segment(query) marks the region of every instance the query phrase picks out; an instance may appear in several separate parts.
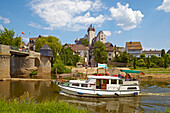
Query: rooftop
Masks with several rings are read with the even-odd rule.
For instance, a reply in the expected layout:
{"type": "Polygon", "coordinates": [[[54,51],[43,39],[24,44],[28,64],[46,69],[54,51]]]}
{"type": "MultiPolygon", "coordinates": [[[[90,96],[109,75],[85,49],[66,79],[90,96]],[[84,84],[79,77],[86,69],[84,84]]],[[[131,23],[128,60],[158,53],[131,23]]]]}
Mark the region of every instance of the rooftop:
{"type": "Polygon", "coordinates": [[[150,51],[145,50],[143,51],[142,52],[142,53],[149,54],[161,54],[161,50],[148,50],[150,51]]]}
{"type": "Polygon", "coordinates": [[[128,50],[142,50],[142,46],[140,42],[126,42],[126,46],[128,50]]]}

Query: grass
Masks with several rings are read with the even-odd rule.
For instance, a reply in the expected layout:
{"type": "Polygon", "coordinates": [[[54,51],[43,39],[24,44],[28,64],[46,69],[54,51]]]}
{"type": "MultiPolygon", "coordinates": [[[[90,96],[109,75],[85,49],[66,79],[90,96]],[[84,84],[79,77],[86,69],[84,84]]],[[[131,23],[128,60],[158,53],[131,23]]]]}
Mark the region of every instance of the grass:
{"type": "Polygon", "coordinates": [[[166,68],[151,68],[147,69],[146,67],[140,67],[136,69],[130,68],[133,70],[139,70],[144,72],[145,73],[159,74],[170,74],[170,68],[164,69],[166,68]]]}
{"type": "Polygon", "coordinates": [[[15,99],[5,100],[4,98],[0,97],[0,112],[11,113],[24,113],[22,112],[27,113],[84,113],[89,112],[81,109],[79,109],[72,105],[68,105],[66,102],[60,101],[56,102],[55,100],[46,100],[41,102],[37,102],[32,99],[34,98],[30,98],[28,93],[25,93],[24,95],[19,98],[15,99]]]}

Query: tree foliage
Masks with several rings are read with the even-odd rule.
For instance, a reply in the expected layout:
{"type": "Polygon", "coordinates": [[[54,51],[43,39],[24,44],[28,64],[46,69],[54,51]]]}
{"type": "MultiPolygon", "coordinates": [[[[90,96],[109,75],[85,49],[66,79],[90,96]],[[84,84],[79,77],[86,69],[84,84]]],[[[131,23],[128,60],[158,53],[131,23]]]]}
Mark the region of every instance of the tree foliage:
{"type": "Polygon", "coordinates": [[[47,36],[49,37],[44,37],[38,38],[38,40],[36,42],[35,46],[35,50],[39,52],[40,51],[40,47],[41,48],[46,44],[52,49],[53,53],[53,62],[58,62],[56,61],[60,60],[60,58],[59,54],[61,50],[62,46],[61,43],[57,37],[53,36],[47,36]]]}
{"type": "Polygon", "coordinates": [[[136,69],[137,64],[137,60],[136,56],[134,56],[133,61],[133,68],[136,69]]]}
{"type": "Polygon", "coordinates": [[[168,59],[169,55],[167,54],[165,54],[164,57],[164,68],[166,69],[168,66],[168,59]]]}
{"type": "Polygon", "coordinates": [[[140,58],[144,60],[145,61],[146,60],[145,53],[142,53],[140,56],[140,58]]]}
{"type": "Polygon", "coordinates": [[[99,63],[107,63],[108,59],[108,55],[106,51],[105,45],[101,42],[100,41],[96,41],[94,44],[94,47],[93,56],[95,56],[95,61],[99,63]]]}
{"type": "Polygon", "coordinates": [[[138,66],[140,67],[144,67],[145,65],[145,63],[143,59],[139,59],[138,62],[138,66]]]}
{"type": "Polygon", "coordinates": [[[87,39],[85,39],[82,41],[82,45],[87,46],[88,46],[89,42],[87,39]]]}
{"type": "Polygon", "coordinates": [[[164,57],[165,55],[165,49],[162,49],[161,52],[161,57],[164,57]]]}
{"type": "Polygon", "coordinates": [[[69,47],[68,46],[67,44],[63,46],[61,50],[60,55],[61,59],[65,65],[67,65],[72,66],[70,65],[75,66],[78,61],[80,60],[80,56],[76,55],[73,55],[73,50],[69,47]]]}
{"type": "Polygon", "coordinates": [[[115,60],[113,61],[125,63],[129,63],[130,61],[131,60],[133,59],[131,58],[132,56],[130,56],[125,50],[124,52],[119,55],[120,56],[117,55],[115,60]]]}
{"type": "Polygon", "coordinates": [[[150,59],[148,55],[146,65],[149,70],[150,67],[150,59]]]}
{"type": "Polygon", "coordinates": [[[21,38],[22,37],[18,36],[14,39],[15,31],[14,33],[13,29],[11,30],[7,30],[5,27],[3,31],[2,29],[0,32],[0,44],[9,45],[16,47],[20,47],[21,43],[21,38]]]}

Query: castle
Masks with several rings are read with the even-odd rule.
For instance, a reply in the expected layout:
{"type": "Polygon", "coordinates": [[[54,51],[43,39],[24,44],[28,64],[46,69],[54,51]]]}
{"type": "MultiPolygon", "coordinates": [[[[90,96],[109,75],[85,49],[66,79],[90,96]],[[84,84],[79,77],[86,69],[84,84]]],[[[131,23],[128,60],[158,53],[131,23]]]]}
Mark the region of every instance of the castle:
{"type": "Polygon", "coordinates": [[[105,43],[106,36],[103,31],[99,31],[96,37],[95,34],[95,28],[91,26],[93,25],[91,24],[88,29],[87,32],[89,34],[84,34],[86,35],[82,38],[78,39],[75,40],[75,43],[79,45],[83,43],[81,42],[85,39],[87,39],[89,42],[88,46],[91,47],[93,46],[96,41],[100,41],[104,43],[105,43]]]}
{"type": "MultiPolygon", "coordinates": [[[[93,25],[92,27],[92,23],[88,28],[87,30],[87,34],[84,34],[86,35],[82,38],[78,39],[75,40],[76,45],[82,45],[82,41],[86,39],[88,40],[88,49],[89,47],[87,56],[87,61],[90,62],[91,65],[95,65],[96,63],[94,59],[94,56],[92,55],[93,51],[93,47],[95,42],[98,41],[99,41],[105,44],[106,50],[108,54],[108,60],[111,61],[112,61],[113,57],[113,48],[114,48],[112,44],[109,42],[105,43],[106,39],[106,36],[103,31],[99,31],[96,37],[95,34],[95,29],[93,25]]],[[[79,51],[80,53],[82,52],[80,51],[79,51]]],[[[83,53],[83,50],[82,51],[83,53]]]]}

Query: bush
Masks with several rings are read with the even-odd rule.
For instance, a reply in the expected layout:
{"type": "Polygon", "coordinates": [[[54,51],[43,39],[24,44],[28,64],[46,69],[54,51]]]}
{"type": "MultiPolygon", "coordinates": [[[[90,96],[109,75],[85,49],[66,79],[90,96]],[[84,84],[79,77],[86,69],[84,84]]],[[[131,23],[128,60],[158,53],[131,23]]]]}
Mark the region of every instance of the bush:
{"type": "Polygon", "coordinates": [[[157,67],[155,63],[151,63],[150,66],[150,67],[154,68],[152,67],[157,67]]]}
{"type": "Polygon", "coordinates": [[[140,67],[144,67],[145,65],[144,60],[143,59],[139,59],[138,62],[138,66],[140,67]]]}
{"type": "Polygon", "coordinates": [[[89,112],[82,109],[78,108],[77,107],[73,105],[69,105],[69,104],[63,101],[51,100],[45,100],[41,102],[36,102],[34,98],[29,97],[29,94],[27,93],[23,93],[25,94],[19,97],[21,98],[16,98],[8,100],[4,99],[5,98],[0,97],[0,113],[31,113],[85,113],[89,112]]]}
{"type": "Polygon", "coordinates": [[[53,65],[53,66],[51,70],[52,73],[56,74],[55,70],[57,67],[57,73],[59,74],[66,73],[70,73],[71,71],[71,69],[64,67],[66,66],[62,63],[56,63],[54,64],[53,65]]]}
{"type": "Polygon", "coordinates": [[[38,72],[35,70],[34,70],[29,74],[30,76],[31,78],[33,75],[37,75],[38,72]]]}

